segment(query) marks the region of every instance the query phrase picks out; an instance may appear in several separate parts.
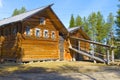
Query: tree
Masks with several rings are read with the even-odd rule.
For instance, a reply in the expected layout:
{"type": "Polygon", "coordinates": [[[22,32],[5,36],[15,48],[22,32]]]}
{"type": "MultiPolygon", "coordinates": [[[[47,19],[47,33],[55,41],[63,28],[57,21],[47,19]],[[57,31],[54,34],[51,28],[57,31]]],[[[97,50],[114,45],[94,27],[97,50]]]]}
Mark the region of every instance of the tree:
{"type": "Polygon", "coordinates": [[[69,28],[75,27],[75,22],[73,14],[72,13],[70,21],[69,28]]]}
{"type": "Polygon", "coordinates": [[[26,12],[26,8],[24,7],[20,8],[22,9],[15,9],[13,12],[12,16],[15,16],[20,14],[26,12]]]}
{"type": "Polygon", "coordinates": [[[18,9],[15,9],[13,12],[12,16],[18,15],[19,13],[18,9]]]}
{"type": "Polygon", "coordinates": [[[19,11],[20,14],[26,12],[26,8],[24,7],[22,7],[19,11]]]}
{"type": "Polygon", "coordinates": [[[76,17],[75,24],[77,26],[82,26],[83,22],[82,23],[82,19],[79,15],[76,17]]]}
{"type": "Polygon", "coordinates": [[[120,5],[118,5],[118,9],[119,8],[117,12],[116,21],[115,22],[117,26],[116,32],[117,32],[116,36],[117,34],[117,40],[120,41],[120,5]]]}
{"type": "Polygon", "coordinates": [[[105,26],[106,28],[105,23],[105,21],[102,14],[99,12],[97,12],[97,23],[96,30],[97,34],[96,32],[97,37],[96,35],[96,41],[99,42],[103,42],[103,41],[106,36],[107,30],[106,32],[105,26]]]}
{"type": "Polygon", "coordinates": [[[110,42],[114,40],[112,39],[113,37],[114,32],[113,34],[114,31],[113,30],[114,21],[114,17],[112,13],[109,13],[109,16],[107,17],[107,21],[105,29],[107,30],[107,35],[106,33],[107,37],[106,35],[106,40],[109,40],[106,42],[110,45],[112,45],[112,42],[110,42]]]}
{"type": "Polygon", "coordinates": [[[83,19],[83,29],[90,38],[90,35],[91,37],[92,31],[89,26],[89,22],[87,18],[85,16],[83,19]]]}
{"type": "MultiPolygon", "coordinates": [[[[110,13],[107,19],[107,23],[104,19],[103,16],[99,11],[97,14],[97,23],[96,30],[97,34],[96,32],[97,37],[96,35],[96,41],[99,42],[104,43],[108,40],[106,40],[109,36],[108,35],[112,32],[112,28],[114,23],[114,19],[112,13],[110,13]]],[[[97,46],[96,49],[97,52],[101,52],[104,53],[105,52],[103,48],[104,47],[101,47],[97,46]]]]}
{"type": "Polygon", "coordinates": [[[96,27],[97,17],[95,12],[91,13],[88,17],[88,22],[89,26],[88,24],[89,28],[90,30],[91,28],[91,36],[90,36],[92,40],[96,41],[96,27]]]}
{"type": "MultiPolygon", "coordinates": [[[[117,26],[116,31],[116,36],[117,34],[115,41],[116,41],[115,44],[116,42],[115,46],[119,46],[120,44],[120,5],[119,3],[118,8],[115,24],[116,23],[117,26]]],[[[115,58],[119,58],[120,60],[120,47],[119,47],[115,49],[115,54],[116,52],[115,57],[115,58]]],[[[119,1],[120,3],[120,0],[119,1]]]]}

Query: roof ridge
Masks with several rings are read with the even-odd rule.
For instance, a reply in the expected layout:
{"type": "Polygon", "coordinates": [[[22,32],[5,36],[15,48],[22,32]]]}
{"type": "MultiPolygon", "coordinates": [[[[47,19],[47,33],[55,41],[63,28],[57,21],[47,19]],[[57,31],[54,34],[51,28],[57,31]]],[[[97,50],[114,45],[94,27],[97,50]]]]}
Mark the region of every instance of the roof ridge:
{"type": "Polygon", "coordinates": [[[20,14],[13,16],[11,16],[7,18],[5,18],[1,20],[0,21],[10,18],[15,17],[19,15],[23,15],[22,14],[30,12],[44,7],[48,7],[54,5],[53,3],[46,6],[43,6],[33,9],[30,10],[20,14]]]}
{"type": "Polygon", "coordinates": [[[52,6],[54,4],[49,4],[51,5],[44,6],[34,9],[28,11],[18,15],[9,17],[4,19],[0,20],[0,26],[11,23],[23,20],[28,17],[36,13],[37,13],[37,12],[52,6]]]}

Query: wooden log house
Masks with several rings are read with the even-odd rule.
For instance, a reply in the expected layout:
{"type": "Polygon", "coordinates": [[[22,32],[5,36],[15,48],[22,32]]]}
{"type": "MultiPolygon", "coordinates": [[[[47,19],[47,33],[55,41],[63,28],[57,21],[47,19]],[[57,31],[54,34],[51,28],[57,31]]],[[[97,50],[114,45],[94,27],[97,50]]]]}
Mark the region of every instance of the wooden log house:
{"type": "Polygon", "coordinates": [[[64,38],[62,39],[65,40],[65,38],[68,33],[67,29],[66,29],[62,23],[58,18],[54,12],[51,7],[53,5],[50,5],[43,7],[33,10],[27,12],[19,15],[8,18],[5,19],[0,21],[0,41],[1,45],[0,52],[0,58],[6,60],[24,61],[39,60],[52,60],[63,59],[64,49],[64,41],[61,41],[60,43],[60,38],[64,38]],[[60,49],[61,45],[63,47],[60,49]]]}
{"type": "MultiPolygon", "coordinates": [[[[83,31],[82,27],[78,26],[76,27],[70,28],[68,29],[70,37],[74,37],[83,39],[88,40],[90,40],[89,36],[83,31]]],[[[78,41],[74,39],[72,39],[70,40],[71,44],[72,47],[77,49],[80,50],[87,52],[89,52],[90,48],[90,44],[87,42],[82,41],[78,41]]],[[[78,61],[81,60],[89,60],[89,58],[80,54],[77,54],[77,53],[73,51],[71,52],[73,57],[75,58],[73,59],[78,61]]]]}
{"type": "MultiPolygon", "coordinates": [[[[19,15],[14,16],[0,21],[0,59],[24,62],[27,61],[47,60],[69,60],[69,61],[73,60],[73,53],[70,52],[69,47],[69,33],[70,35],[74,35],[77,37],[81,37],[85,39],[89,39],[83,31],[79,28],[73,29],[68,31],[62,23],[54,12],[51,7],[53,5],[50,5],[46,6],[36,9],[23,13],[19,15]]],[[[86,46],[86,43],[81,43],[80,45],[83,46],[85,45],[86,48],[85,49],[89,48],[89,45],[86,46]]],[[[80,55],[77,57],[76,58],[80,57],[80,55]]],[[[77,43],[72,43],[75,44],[77,43]]]]}

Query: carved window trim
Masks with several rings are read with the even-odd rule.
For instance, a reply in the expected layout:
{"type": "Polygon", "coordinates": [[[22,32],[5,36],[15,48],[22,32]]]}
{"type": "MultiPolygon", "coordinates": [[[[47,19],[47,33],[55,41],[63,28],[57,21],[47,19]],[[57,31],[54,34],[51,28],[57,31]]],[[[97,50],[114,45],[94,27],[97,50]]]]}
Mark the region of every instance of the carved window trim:
{"type": "Polygon", "coordinates": [[[51,38],[53,39],[57,38],[56,37],[55,31],[51,31],[51,38]]]}
{"type": "Polygon", "coordinates": [[[35,36],[37,37],[41,37],[41,29],[37,28],[35,28],[35,36]]]}
{"type": "Polygon", "coordinates": [[[48,30],[44,30],[43,35],[44,38],[49,38],[49,34],[48,30]]]}

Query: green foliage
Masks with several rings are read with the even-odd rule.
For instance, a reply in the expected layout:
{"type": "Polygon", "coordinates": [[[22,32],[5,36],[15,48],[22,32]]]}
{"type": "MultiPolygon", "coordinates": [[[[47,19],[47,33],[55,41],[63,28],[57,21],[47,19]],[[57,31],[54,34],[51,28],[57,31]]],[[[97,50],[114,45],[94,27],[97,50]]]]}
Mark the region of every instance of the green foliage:
{"type": "Polygon", "coordinates": [[[115,48],[114,52],[115,50],[115,57],[116,59],[120,59],[120,43],[116,42],[115,41],[115,46],[119,46],[119,47],[115,48]]]}
{"type": "Polygon", "coordinates": [[[75,27],[75,22],[73,14],[71,16],[69,28],[75,27]]]}
{"type": "Polygon", "coordinates": [[[90,35],[91,37],[92,31],[93,30],[90,30],[88,18],[87,20],[85,16],[83,19],[83,29],[89,37],[90,35]]]}
{"type": "Polygon", "coordinates": [[[116,32],[117,32],[116,36],[117,34],[117,40],[120,41],[120,5],[118,5],[119,9],[118,8],[116,19],[115,24],[116,22],[117,27],[116,32]]]}
{"type": "Polygon", "coordinates": [[[97,42],[102,42],[106,36],[106,35],[108,31],[109,30],[106,30],[107,27],[104,19],[103,18],[102,14],[99,12],[97,14],[97,22],[96,31],[97,29],[96,36],[97,34],[96,39],[97,42]]]}
{"type": "MultiPolygon", "coordinates": [[[[111,12],[107,18],[107,20],[104,19],[103,15],[99,12],[96,13],[94,12],[92,13],[87,17],[82,18],[78,15],[75,20],[74,24],[76,24],[76,26],[80,26],[83,25],[83,29],[91,39],[91,40],[103,43],[107,43],[108,41],[111,42],[111,40],[110,36],[109,36],[112,31],[113,33],[112,27],[113,29],[114,20],[114,18],[111,12]]],[[[97,46],[93,48],[95,49],[95,51],[103,53],[105,53],[105,49],[102,47],[97,46]]],[[[71,17],[71,22],[73,22],[72,19],[74,20],[73,15],[71,17]]],[[[74,27],[73,24],[72,27],[74,27]]]]}
{"type": "Polygon", "coordinates": [[[109,31],[106,33],[106,38],[108,41],[106,42],[110,45],[112,45],[111,42],[113,39],[112,40],[114,30],[113,32],[114,18],[114,17],[112,13],[110,13],[107,19],[107,24],[106,22],[105,26],[108,26],[104,28],[109,31]]]}
{"type": "Polygon", "coordinates": [[[22,9],[15,9],[13,12],[12,16],[15,16],[20,14],[26,12],[26,8],[24,7],[20,8],[22,9]]]}
{"type": "MultiPolygon", "coordinates": [[[[118,8],[115,24],[116,23],[117,26],[116,31],[116,35],[117,35],[115,39],[115,44],[116,42],[115,46],[118,46],[119,46],[119,47],[116,48],[115,51],[116,55],[115,53],[115,58],[119,58],[120,60],[120,9],[120,5],[119,3],[118,8]],[[118,45],[118,43],[119,43],[119,44],[118,45]]],[[[120,0],[119,1],[120,3],[120,0]]]]}
{"type": "Polygon", "coordinates": [[[13,12],[12,16],[18,15],[19,13],[19,12],[16,8],[13,12]]]}
{"type": "Polygon", "coordinates": [[[79,15],[76,17],[75,24],[77,26],[82,26],[83,22],[82,23],[82,19],[79,15]]]}
{"type": "Polygon", "coordinates": [[[20,14],[26,12],[26,8],[24,7],[22,7],[19,11],[20,14]]]}
{"type": "Polygon", "coordinates": [[[75,22],[74,19],[73,14],[71,15],[70,26],[69,27],[81,26],[80,27],[83,25],[83,28],[84,30],[91,39],[92,40],[99,42],[103,42],[104,44],[105,40],[110,36],[108,36],[112,31],[112,27],[114,23],[114,18],[112,14],[113,13],[110,13],[107,19],[107,22],[105,21],[103,15],[99,12],[96,13],[94,12],[90,14],[87,18],[85,17],[82,19],[79,15],[75,18],[75,22]]]}
{"type": "Polygon", "coordinates": [[[96,36],[96,27],[97,17],[96,13],[91,13],[88,17],[88,23],[89,23],[88,27],[90,28],[91,32],[91,36],[90,36],[92,40],[96,41],[95,40],[96,36]]]}

